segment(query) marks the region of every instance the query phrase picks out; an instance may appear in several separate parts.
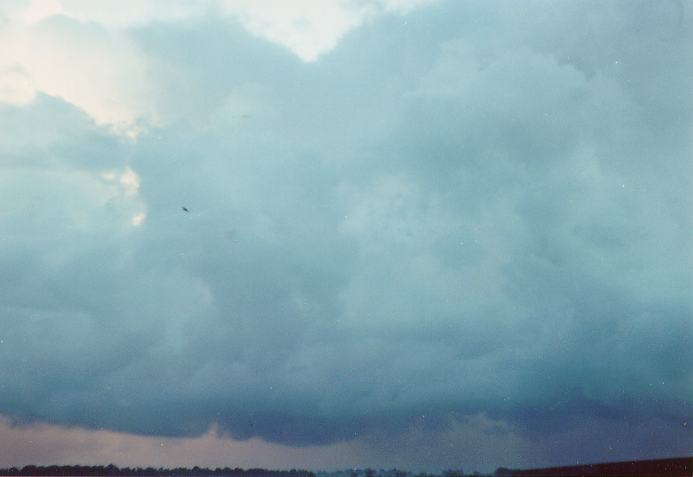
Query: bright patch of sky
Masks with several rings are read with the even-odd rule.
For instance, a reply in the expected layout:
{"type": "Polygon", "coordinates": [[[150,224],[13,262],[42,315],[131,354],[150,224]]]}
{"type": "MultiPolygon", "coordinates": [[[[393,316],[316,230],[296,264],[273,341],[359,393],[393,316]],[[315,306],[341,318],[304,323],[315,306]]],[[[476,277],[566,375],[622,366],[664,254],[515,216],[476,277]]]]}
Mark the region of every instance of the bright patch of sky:
{"type": "Polygon", "coordinates": [[[382,0],[361,1],[347,0],[304,0],[289,2],[278,0],[210,0],[198,2],[135,1],[32,0],[13,2],[6,12],[9,22],[0,31],[0,102],[24,104],[32,100],[38,92],[62,98],[83,110],[99,124],[109,127],[115,132],[133,138],[140,134],[143,127],[160,124],[161,118],[157,110],[155,89],[149,78],[147,60],[122,30],[142,26],[152,22],[177,22],[218,11],[237,20],[252,33],[287,48],[304,61],[314,61],[334,48],[343,36],[377,14],[398,12],[405,13],[431,0],[410,0],[404,1],[382,0]]]}

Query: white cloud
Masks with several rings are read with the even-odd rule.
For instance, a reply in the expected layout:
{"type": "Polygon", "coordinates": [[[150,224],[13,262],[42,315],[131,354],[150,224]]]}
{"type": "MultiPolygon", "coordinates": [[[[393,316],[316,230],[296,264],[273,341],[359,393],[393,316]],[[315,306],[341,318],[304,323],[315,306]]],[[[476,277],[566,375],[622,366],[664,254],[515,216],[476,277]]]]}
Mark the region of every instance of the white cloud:
{"type": "Polygon", "coordinates": [[[334,48],[337,43],[344,34],[360,25],[368,16],[373,14],[373,8],[368,5],[355,5],[342,1],[306,0],[287,2],[280,0],[228,0],[221,3],[224,11],[239,18],[242,24],[252,33],[285,46],[305,61],[314,61],[322,54],[334,48]]]}
{"type": "Polygon", "coordinates": [[[63,8],[61,3],[56,0],[32,0],[30,4],[25,8],[21,8],[14,10],[15,21],[19,21],[26,25],[31,25],[37,23],[46,18],[63,13],[63,8]]]}
{"type": "Polygon", "coordinates": [[[121,171],[113,170],[109,170],[102,172],[100,176],[105,182],[113,184],[118,191],[119,195],[122,195],[126,197],[132,197],[137,195],[140,184],[140,176],[128,166],[121,171]]]}
{"type": "Polygon", "coordinates": [[[344,35],[378,14],[386,12],[407,12],[420,5],[433,0],[374,0],[360,1],[338,0],[302,0],[290,2],[279,0],[221,0],[221,6],[225,12],[238,17],[245,28],[257,35],[286,47],[302,59],[309,62],[317,59],[323,54],[333,49],[344,35]]]}
{"type": "Polygon", "coordinates": [[[435,3],[438,0],[377,0],[377,3],[381,4],[386,11],[392,11],[402,13],[407,13],[414,9],[427,4],[435,3]]]}
{"type": "Polygon", "coordinates": [[[54,15],[61,15],[84,22],[92,22],[110,28],[125,28],[142,25],[155,21],[179,21],[204,14],[218,7],[226,14],[238,18],[243,26],[253,33],[266,39],[285,46],[305,61],[312,61],[334,48],[344,35],[376,15],[386,13],[407,13],[420,6],[432,3],[438,0],[300,0],[289,2],[278,0],[245,0],[167,1],[163,0],[131,1],[104,0],[97,2],[82,0],[32,0],[28,5],[24,4],[11,10],[11,19],[28,27],[54,15]]]}
{"type": "Polygon", "coordinates": [[[135,136],[139,131],[142,123],[156,123],[158,119],[155,111],[153,90],[148,83],[146,61],[131,40],[125,34],[109,32],[101,28],[61,17],[55,17],[27,27],[13,26],[0,34],[0,100],[7,103],[20,104],[30,101],[38,92],[60,98],[80,108],[98,124],[109,128],[120,134],[135,136]]]}
{"type": "MultiPolygon", "coordinates": [[[[51,1],[52,9],[74,18],[119,28],[145,24],[154,21],[178,21],[202,14],[217,7],[226,14],[238,18],[243,26],[254,34],[286,47],[305,61],[313,61],[336,46],[343,36],[377,14],[388,13],[407,13],[420,6],[437,0],[297,0],[290,2],[279,0],[229,0],[179,1],[156,0],[140,1],[125,1],[107,0],[96,2],[85,0],[62,0],[61,11],[54,5],[59,2],[51,1]]],[[[45,8],[31,7],[31,11],[50,12],[45,8]]]]}
{"type": "Polygon", "coordinates": [[[140,178],[132,169],[128,167],[120,176],[119,182],[123,188],[125,195],[129,197],[136,195],[139,189],[140,183],[140,178]]]}
{"type": "Polygon", "coordinates": [[[182,20],[194,15],[203,13],[209,7],[209,1],[179,1],[157,0],[133,1],[101,0],[97,2],[86,0],[33,0],[19,5],[10,11],[10,15],[13,21],[31,25],[51,16],[58,14],[84,22],[90,22],[111,28],[124,28],[143,25],[155,21],[175,21],[182,20]]]}
{"type": "Polygon", "coordinates": [[[286,47],[304,61],[313,61],[334,48],[343,36],[377,14],[408,11],[431,0],[376,0],[358,1],[336,0],[303,0],[289,3],[278,0],[221,0],[200,2],[151,0],[146,2],[131,2],[68,0],[35,0],[19,4],[8,10],[9,27],[0,32],[0,102],[18,105],[30,103],[38,93],[59,97],[81,109],[98,124],[124,136],[135,137],[148,126],[161,123],[162,119],[157,104],[156,85],[152,84],[149,59],[140,51],[125,29],[155,21],[179,21],[203,14],[218,6],[224,14],[236,18],[251,33],[286,47]]]}
{"type": "Polygon", "coordinates": [[[0,68],[0,103],[7,103],[17,105],[27,104],[35,98],[36,92],[31,76],[20,66],[14,66],[6,65],[0,68]]]}
{"type": "Polygon", "coordinates": [[[144,222],[146,219],[146,214],[143,212],[137,212],[132,216],[131,220],[131,224],[134,226],[141,226],[144,222]]]}

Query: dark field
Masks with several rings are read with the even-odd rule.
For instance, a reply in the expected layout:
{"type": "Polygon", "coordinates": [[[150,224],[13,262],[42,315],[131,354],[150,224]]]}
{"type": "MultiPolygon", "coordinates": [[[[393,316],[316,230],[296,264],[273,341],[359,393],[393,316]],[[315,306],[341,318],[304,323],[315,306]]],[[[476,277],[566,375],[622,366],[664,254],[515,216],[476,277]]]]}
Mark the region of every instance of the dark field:
{"type": "MultiPolygon", "coordinates": [[[[271,470],[258,468],[246,469],[225,467],[212,469],[196,467],[191,468],[120,468],[114,465],[102,466],[37,466],[30,465],[19,468],[10,468],[0,469],[0,477],[62,477],[105,476],[122,477],[126,476],[161,477],[346,477],[461,477],[465,475],[484,475],[478,473],[466,474],[460,470],[443,472],[439,474],[413,473],[395,469],[388,470],[354,469],[332,472],[315,472],[304,470],[271,470]]],[[[497,477],[693,477],[693,457],[617,462],[533,469],[515,469],[499,468],[491,475],[497,477]]]]}

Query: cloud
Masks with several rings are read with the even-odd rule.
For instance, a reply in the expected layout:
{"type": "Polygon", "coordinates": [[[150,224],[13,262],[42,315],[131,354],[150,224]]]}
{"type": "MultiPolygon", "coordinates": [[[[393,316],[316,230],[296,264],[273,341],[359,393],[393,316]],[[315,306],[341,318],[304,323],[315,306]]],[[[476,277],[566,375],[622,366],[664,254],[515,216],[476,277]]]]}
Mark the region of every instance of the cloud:
{"type": "Polygon", "coordinates": [[[347,467],[354,455],[354,444],[344,444],[308,449],[299,449],[263,442],[257,439],[245,440],[232,440],[218,436],[213,429],[203,435],[192,438],[172,438],[150,437],[108,431],[46,425],[19,426],[13,425],[5,418],[0,423],[0,441],[4,442],[0,455],[0,465],[14,466],[31,465],[72,465],[76,463],[102,465],[106,462],[121,466],[160,467],[170,468],[183,466],[224,467],[231,465],[246,468],[256,468],[260,466],[277,469],[294,468],[305,468],[320,462],[320,466],[347,467]]]}
{"type": "Polygon", "coordinates": [[[108,431],[40,424],[26,426],[14,425],[6,418],[0,419],[0,440],[4,444],[0,452],[0,466],[42,465],[71,465],[75,463],[102,465],[107,462],[121,466],[160,467],[170,468],[184,466],[257,468],[261,467],[277,469],[300,468],[318,470],[333,470],[349,468],[405,468],[416,471],[421,470],[461,469],[468,473],[475,471],[491,472],[500,466],[534,467],[553,463],[586,462],[584,449],[576,449],[575,442],[586,442],[593,460],[610,461],[621,459],[642,447],[659,448],[664,455],[684,455],[690,452],[690,446],[682,445],[686,440],[686,427],[671,428],[666,422],[648,422],[638,427],[620,426],[615,437],[607,442],[591,439],[595,429],[605,430],[613,436],[614,428],[604,422],[592,421],[580,424],[577,428],[532,441],[505,423],[480,415],[470,416],[462,420],[453,420],[450,426],[442,432],[433,432],[420,425],[427,418],[423,414],[406,432],[396,435],[375,432],[351,441],[322,446],[297,447],[268,443],[260,439],[236,440],[218,434],[214,428],[197,437],[173,437],[146,436],[108,431]],[[436,462],[432,468],[427,462],[436,462]],[[564,460],[556,460],[559,454],[564,460]]]}
{"type": "Polygon", "coordinates": [[[64,10],[62,4],[56,0],[49,0],[43,2],[33,1],[23,8],[19,8],[11,12],[11,16],[17,21],[26,25],[31,25],[39,22],[51,16],[63,14],[64,10]]]}
{"type": "Polygon", "coordinates": [[[138,134],[141,123],[156,124],[159,119],[156,112],[156,93],[147,80],[147,65],[142,56],[126,35],[110,32],[92,24],[87,24],[62,16],[52,16],[27,27],[10,27],[0,32],[1,41],[0,54],[0,99],[9,104],[23,104],[33,100],[37,93],[47,94],[64,100],[80,108],[98,124],[108,127],[117,133],[133,136],[138,134]]]}
{"type": "Polygon", "coordinates": [[[17,23],[31,25],[55,15],[61,15],[85,23],[95,23],[107,28],[120,29],[145,25],[154,22],[178,22],[203,13],[208,6],[210,2],[196,2],[182,1],[168,2],[161,0],[149,0],[145,2],[126,1],[125,3],[108,0],[96,3],[83,0],[32,0],[30,1],[15,1],[10,4],[9,15],[17,23]]]}
{"type": "Polygon", "coordinates": [[[0,74],[2,79],[2,83],[0,83],[0,101],[11,104],[26,104],[35,98],[35,90],[31,84],[31,80],[25,71],[21,67],[15,66],[13,67],[5,66],[0,74]]]}
{"type": "Polygon", "coordinates": [[[289,48],[305,61],[314,61],[322,54],[333,49],[344,34],[360,25],[369,12],[368,8],[355,9],[345,2],[305,0],[290,5],[283,2],[271,0],[259,2],[232,0],[221,4],[227,14],[239,17],[241,22],[249,31],[267,39],[281,44],[289,48]]]}
{"type": "Polygon", "coordinates": [[[106,127],[118,134],[136,138],[144,129],[162,124],[162,106],[156,90],[149,78],[153,64],[133,43],[126,31],[159,22],[178,23],[203,17],[213,11],[220,11],[231,19],[236,19],[252,33],[286,47],[305,61],[314,61],[321,55],[333,49],[343,36],[377,14],[410,11],[424,1],[384,2],[305,1],[291,4],[291,8],[271,0],[249,2],[241,0],[209,2],[129,2],[125,8],[123,2],[87,2],[80,0],[18,2],[5,12],[10,20],[0,34],[2,45],[0,53],[0,102],[12,104],[25,104],[33,100],[38,92],[60,98],[82,109],[98,124],[106,127]]]}
{"type": "MultiPolygon", "coordinates": [[[[335,43],[311,43],[313,62],[298,61],[280,47],[255,38],[285,26],[268,23],[252,34],[230,20],[211,17],[141,25],[127,33],[68,18],[52,17],[34,23],[35,33],[80,50],[73,35],[113,47],[112,72],[133,109],[108,111],[91,80],[74,95],[42,85],[31,102],[16,100],[0,109],[2,173],[1,241],[2,326],[0,411],[21,424],[41,422],[171,438],[204,436],[214,425],[225,439],[259,439],[316,455],[345,445],[354,461],[426,466],[468,461],[480,466],[562,463],[584,450],[585,459],[653,457],[688,449],[683,431],[665,436],[662,427],[677,428],[690,416],[690,246],[690,104],[687,98],[689,19],[667,36],[628,4],[595,4],[563,10],[538,1],[521,12],[491,4],[441,2],[408,14],[344,20],[338,3],[335,43]],[[118,138],[89,121],[101,113],[104,124],[135,124],[150,113],[150,88],[164,123],[142,130],[134,142],[118,138]],[[129,71],[146,71],[143,89],[122,78],[129,71]],[[565,31],[588,32],[600,41],[574,43],[565,31]]],[[[61,76],[56,64],[13,46],[30,69],[61,76]]],[[[389,4],[359,4],[359,8],[387,10],[389,4]]],[[[20,83],[22,68],[14,70],[12,86],[20,83]]],[[[102,60],[84,53],[85,64],[102,60]]]]}
{"type": "Polygon", "coordinates": [[[228,14],[239,18],[242,24],[252,33],[287,47],[304,61],[311,62],[335,48],[344,35],[376,16],[385,13],[407,13],[420,6],[431,2],[431,0],[376,0],[356,1],[334,0],[325,1],[311,0],[301,0],[290,5],[277,0],[226,0],[219,3],[222,10],[228,14]]]}

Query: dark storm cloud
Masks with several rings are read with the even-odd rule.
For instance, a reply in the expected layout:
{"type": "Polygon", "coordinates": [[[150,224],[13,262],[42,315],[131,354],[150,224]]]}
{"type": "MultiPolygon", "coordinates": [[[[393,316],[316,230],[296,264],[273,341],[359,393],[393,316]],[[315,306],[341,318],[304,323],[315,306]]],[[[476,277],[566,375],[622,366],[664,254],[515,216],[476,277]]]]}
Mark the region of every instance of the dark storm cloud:
{"type": "MultiPolygon", "coordinates": [[[[2,268],[0,412],[20,421],[43,421],[162,435],[198,435],[217,422],[224,433],[291,444],[326,443],[385,432],[393,436],[415,427],[442,434],[471,416],[486,415],[536,442],[557,434],[552,449],[624,435],[649,423],[678,426],[689,417],[692,388],[690,137],[690,3],[663,3],[533,3],[524,5],[445,2],[404,17],[385,17],[351,33],[336,50],[309,65],[227,23],[207,18],[186,26],[156,25],[132,32],[142,50],[153,59],[151,76],[162,85],[161,104],[170,121],[128,143],[99,132],[70,106],[44,97],[28,107],[2,109],[0,119],[17,131],[2,140],[2,268]],[[136,195],[99,177],[101,170],[126,171],[129,166],[141,179],[136,195]],[[146,223],[130,228],[129,216],[146,209],[146,223]]],[[[663,455],[667,448],[643,438],[619,448],[620,456],[663,455]]],[[[591,446],[588,453],[608,459],[606,447],[591,446]]],[[[670,447],[686,450],[683,432],[670,447]]],[[[418,439],[401,437],[414,448],[418,439]]]]}

